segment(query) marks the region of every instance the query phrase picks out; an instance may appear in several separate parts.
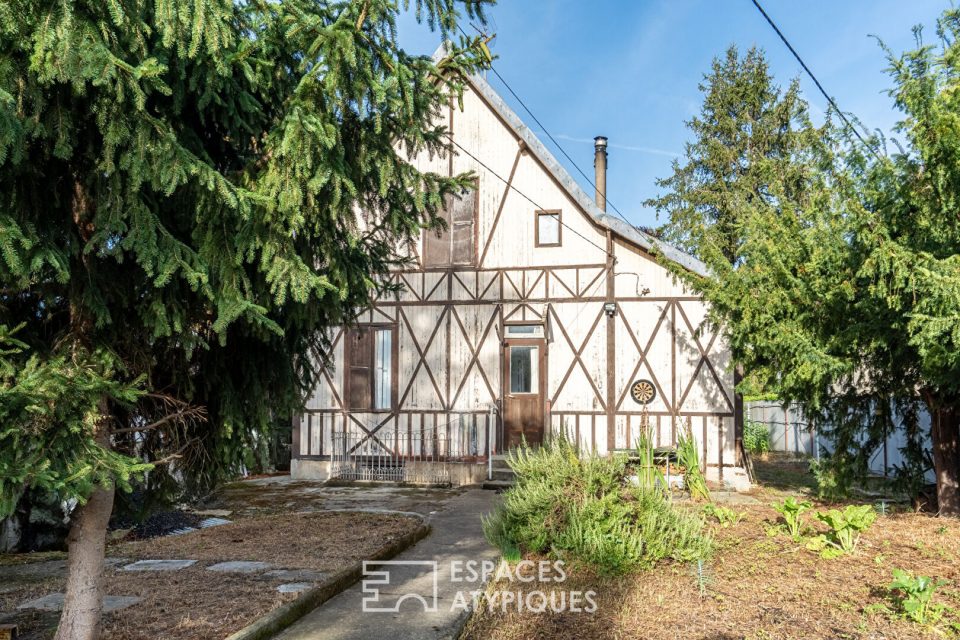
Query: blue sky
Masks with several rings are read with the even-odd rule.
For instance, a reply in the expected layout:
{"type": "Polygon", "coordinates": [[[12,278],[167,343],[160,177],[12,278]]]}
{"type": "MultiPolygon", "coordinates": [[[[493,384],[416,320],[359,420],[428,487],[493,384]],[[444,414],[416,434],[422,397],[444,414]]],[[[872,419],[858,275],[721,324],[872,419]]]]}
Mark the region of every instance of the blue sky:
{"type": "MultiPolygon", "coordinates": [[[[605,134],[610,140],[608,198],[632,223],[656,226],[655,212],[641,203],[658,192],[654,179],[669,175],[671,162],[680,154],[689,135],[683,123],[699,111],[701,96],[697,88],[712,59],[734,43],[743,50],[755,44],[765,50],[775,79],[781,86],[800,75],[804,97],[811,103],[814,114],[822,113],[827,103],[749,0],[503,0],[489,11],[488,31],[497,35],[491,49],[500,57],[493,65],[581,167],[592,177],[592,137],[605,134]]],[[[935,40],[934,21],[949,4],[946,0],[807,0],[767,0],[761,3],[843,110],[856,114],[867,126],[889,132],[899,118],[885,92],[890,86],[884,54],[871,35],[878,36],[896,52],[914,47],[912,25],[924,24],[927,42],[935,40]]],[[[440,38],[408,15],[399,24],[400,43],[412,53],[432,53],[440,38]]],[[[488,79],[561,161],[562,156],[491,73],[488,79]]],[[[592,189],[569,164],[570,173],[592,194],[592,189]]]]}

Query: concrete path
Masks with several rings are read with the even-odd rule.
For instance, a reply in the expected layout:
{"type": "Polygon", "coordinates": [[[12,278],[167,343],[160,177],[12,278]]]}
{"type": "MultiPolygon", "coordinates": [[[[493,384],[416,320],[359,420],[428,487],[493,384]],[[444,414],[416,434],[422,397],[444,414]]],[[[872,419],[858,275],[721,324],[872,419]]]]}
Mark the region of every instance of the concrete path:
{"type": "Polygon", "coordinates": [[[491,512],[498,498],[494,492],[470,488],[444,502],[441,509],[428,517],[433,529],[429,536],[392,560],[387,564],[371,568],[366,578],[319,607],[279,635],[275,640],[354,640],[387,638],[391,640],[435,640],[456,638],[469,614],[467,609],[474,591],[484,589],[479,578],[473,580],[466,562],[495,562],[500,554],[483,539],[480,516],[491,512]],[[370,571],[383,571],[381,576],[370,571]]]}

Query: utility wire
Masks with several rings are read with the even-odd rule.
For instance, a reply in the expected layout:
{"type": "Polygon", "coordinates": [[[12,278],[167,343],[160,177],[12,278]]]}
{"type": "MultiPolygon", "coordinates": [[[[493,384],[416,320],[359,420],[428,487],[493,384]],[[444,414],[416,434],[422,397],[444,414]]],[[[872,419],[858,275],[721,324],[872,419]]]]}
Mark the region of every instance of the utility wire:
{"type": "MultiPolygon", "coordinates": [[[[510,189],[517,193],[539,210],[544,210],[545,208],[514,186],[511,181],[504,178],[490,167],[461,145],[450,135],[449,138],[451,143],[489,172],[501,181],[510,189]]],[[[600,246],[587,237],[568,225],[558,218],[559,224],[598,249],[607,255],[611,255],[606,248],[600,246]]]]}
{"type": "MultiPolygon", "coordinates": [[[[491,63],[490,68],[496,76],[527,113],[562,154],[594,189],[598,188],[591,179],[580,167],[555,138],[514,90],[510,85],[491,63]]],[[[610,200],[604,193],[604,198],[607,204],[632,228],[636,228],[610,200]]],[[[470,38],[458,23],[458,28],[465,37],[470,38]]],[[[476,26],[472,27],[484,35],[476,26]]]]}
{"type": "Polygon", "coordinates": [[[859,140],[878,160],[882,160],[878,151],[866,141],[857,129],[840,109],[836,102],[826,91],[822,85],[770,16],[766,12],[760,4],[758,0],[751,0],[753,4],[776,33],[814,83],[821,93],[826,99],[846,125],[854,134],[859,140]]]}

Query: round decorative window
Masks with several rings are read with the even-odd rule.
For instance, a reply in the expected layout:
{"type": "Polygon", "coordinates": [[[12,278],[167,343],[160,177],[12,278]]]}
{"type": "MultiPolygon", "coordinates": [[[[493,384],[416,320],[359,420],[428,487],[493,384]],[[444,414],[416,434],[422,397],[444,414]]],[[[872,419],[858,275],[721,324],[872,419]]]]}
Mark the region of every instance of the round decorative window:
{"type": "Polygon", "coordinates": [[[631,396],[633,400],[639,404],[645,405],[650,403],[656,396],[656,391],[652,382],[648,380],[642,379],[634,382],[631,387],[631,396]]]}

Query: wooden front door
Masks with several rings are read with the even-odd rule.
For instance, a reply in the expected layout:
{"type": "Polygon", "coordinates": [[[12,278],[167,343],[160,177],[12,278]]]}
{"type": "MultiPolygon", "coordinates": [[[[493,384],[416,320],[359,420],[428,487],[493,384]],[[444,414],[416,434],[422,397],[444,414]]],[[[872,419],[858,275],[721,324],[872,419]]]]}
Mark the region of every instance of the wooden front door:
{"type": "Polygon", "coordinates": [[[545,369],[545,352],[546,342],[542,339],[507,339],[503,351],[504,407],[503,411],[504,431],[504,441],[507,448],[518,446],[524,439],[528,445],[538,445],[543,441],[544,425],[545,369]]]}

